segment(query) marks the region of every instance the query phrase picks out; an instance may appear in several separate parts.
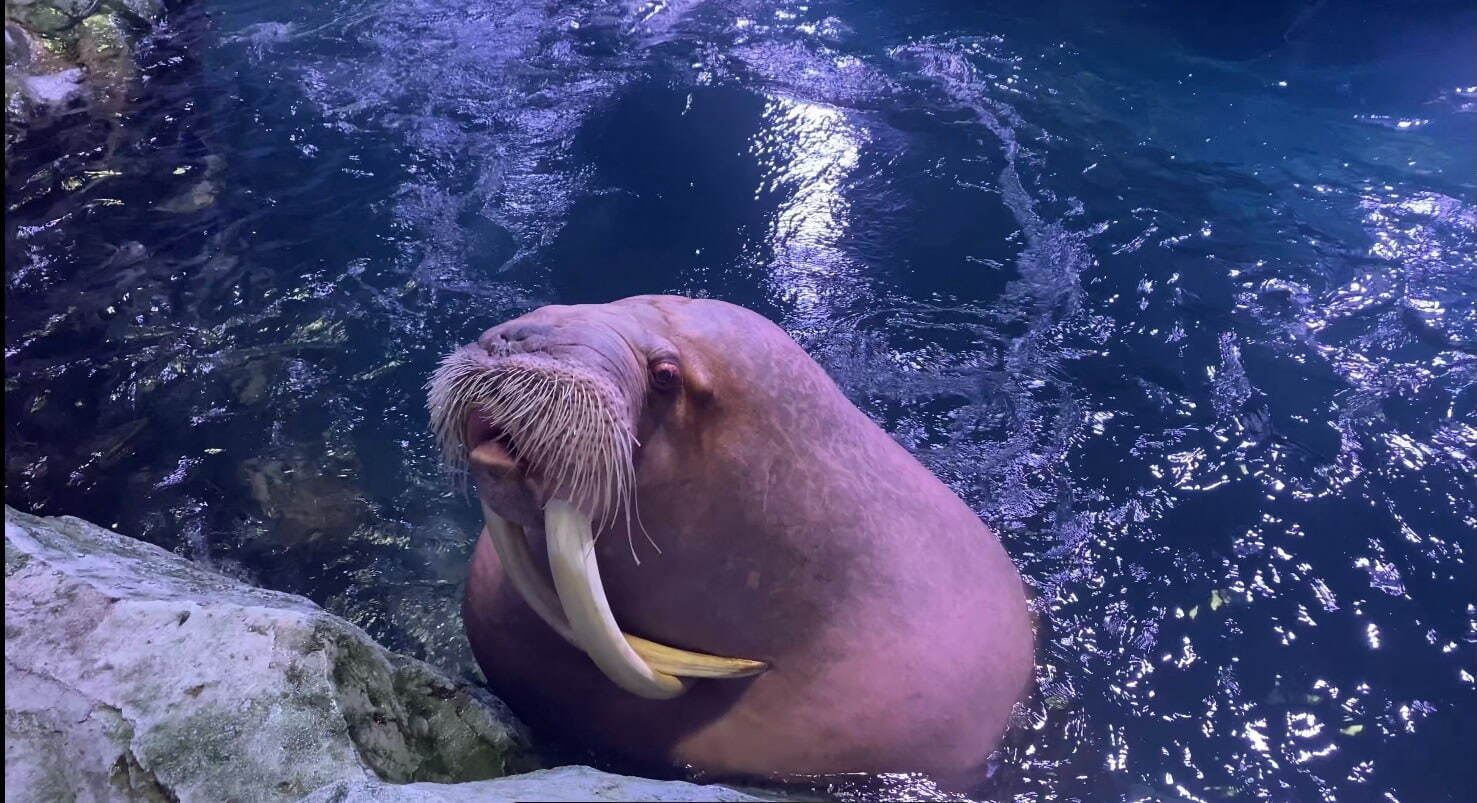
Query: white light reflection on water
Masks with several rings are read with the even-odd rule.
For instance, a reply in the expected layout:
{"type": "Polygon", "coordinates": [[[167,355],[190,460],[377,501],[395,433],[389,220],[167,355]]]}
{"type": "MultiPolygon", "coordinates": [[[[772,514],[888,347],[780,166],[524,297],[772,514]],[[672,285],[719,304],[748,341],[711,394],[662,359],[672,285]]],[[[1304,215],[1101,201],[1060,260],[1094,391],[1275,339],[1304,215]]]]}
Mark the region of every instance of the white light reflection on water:
{"type": "Polygon", "coordinates": [[[850,203],[843,189],[849,175],[857,166],[866,133],[851,124],[841,110],[779,96],[768,99],[762,116],[765,126],[751,143],[751,153],[765,169],[764,183],[756,189],[756,196],[772,192],[786,196],[775,212],[769,236],[773,257],[767,268],[772,293],[782,306],[793,309],[800,322],[819,320],[835,314],[839,300],[851,300],[861,290],[859,270],[852,256],[838,246],[849,224],[850,203]]]}

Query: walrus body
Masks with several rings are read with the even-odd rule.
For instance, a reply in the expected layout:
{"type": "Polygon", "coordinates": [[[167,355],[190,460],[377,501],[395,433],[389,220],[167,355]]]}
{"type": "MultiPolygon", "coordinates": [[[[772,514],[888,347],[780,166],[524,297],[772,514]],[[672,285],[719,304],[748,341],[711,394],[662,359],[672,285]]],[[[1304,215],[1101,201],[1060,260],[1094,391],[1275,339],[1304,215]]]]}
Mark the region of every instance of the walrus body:
{"type": "MultiPolygon", "coordinates": [[[[647,295],[602,305],[546,307],[490,330],[462,356],[489,364],[528,353],[603,375],[622,397],[634,440],[631,518],[594,511],[595,552],[610,609],[625,632],[674,647],[765,662],[767,670],[751,677],[690,680],[672,699],[646,699],[616,686],[584,652],[537,615],[512,583],[486,530],[471,564],[464,606],[466,633],[492,689],[533,727],[642,765],[689,768],[713,776],[786,776],[860,772],[925,772],[949,786],[966,787],[982,779],[986,763],[1032,673],[1034,646],[1021,579],[999,542],[961,500],[848,400],[819,366],[779,327],[744,308],[709,300],[647,295]]],[[[524,456],[501,472],[472,469],[485,509],[519,524],[541,572],[550,571],[538,509],[560,493],[524,456]]]]}

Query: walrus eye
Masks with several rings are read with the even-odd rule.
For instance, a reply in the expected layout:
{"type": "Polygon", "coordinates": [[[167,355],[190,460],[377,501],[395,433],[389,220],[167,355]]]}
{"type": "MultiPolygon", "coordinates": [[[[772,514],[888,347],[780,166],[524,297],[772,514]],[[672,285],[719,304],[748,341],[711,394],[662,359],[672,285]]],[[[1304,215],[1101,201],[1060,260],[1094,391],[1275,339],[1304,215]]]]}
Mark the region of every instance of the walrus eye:
{"type": "Polygon", "coordinates": [[[681,381],[681,370],[674,361],[664,359],[653,363],[650,369],[653,386],[659,390],[668,391],[677,388],[681,381]]]}

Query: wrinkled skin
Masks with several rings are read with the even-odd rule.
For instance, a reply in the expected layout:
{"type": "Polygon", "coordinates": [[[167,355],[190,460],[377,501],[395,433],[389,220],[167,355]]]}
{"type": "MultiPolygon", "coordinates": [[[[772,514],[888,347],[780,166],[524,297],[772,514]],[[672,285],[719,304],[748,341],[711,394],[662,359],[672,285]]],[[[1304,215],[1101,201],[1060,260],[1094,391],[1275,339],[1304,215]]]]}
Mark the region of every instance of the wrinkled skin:
{"type": "MultiPolygon", "coordinates": [[[[599,533],[596,552],[611,606],[623,630],[677,647],[771,662],[770,670],[752,679],[697,680],[686,694],[673,700],[646,700],[619,689],[533,613],[508,582],[485,532],[475,550],[464,607],[466,630],[491,687],[531,726],[653,769],[685,766],[713,776],[777,776],[850,772],[925,772],[946,785],[964,789],[980,781],[1014,703],[1025,694],[1034,659],[1033,637],[1021,580],[995,536],[960,499],[844,397],[833,381],[783,330],[753,312],[723,302],[646,295],[603,305],[548,306],[487,331],[475,347],[498,354],[536,350],[604,374],[625,396],[640,444],[635,456],[639,518],[660,554],[638,528],[629,538],[623,520],[599,533]],[[654,388],[650,366],[663,359],[680,365],[679,388],[654,388]]],[[[533,554],[544,557],[540,483],[510,467],[472,470],[482,499],[503,517],[525,526],[533,554]]]]}

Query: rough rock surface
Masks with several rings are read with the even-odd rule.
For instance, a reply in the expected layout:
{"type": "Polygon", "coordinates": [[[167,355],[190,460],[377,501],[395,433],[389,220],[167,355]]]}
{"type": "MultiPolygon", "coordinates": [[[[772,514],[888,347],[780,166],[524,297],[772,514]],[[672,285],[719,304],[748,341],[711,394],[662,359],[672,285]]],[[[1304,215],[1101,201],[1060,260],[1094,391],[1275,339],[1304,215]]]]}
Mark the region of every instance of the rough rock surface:
{"type": "Polygon", "coordinates": [[[535,766],[522,729],[499,702],[478,688],[453,682],[426,664],[387,652],[357,628],[301,597],[253,588],[154,547],[72,517],[39,518],[5,508],[5,800],[292,801],[333,782],[453,782],[491,778],[535,766]]]}
{"type": "Polygon", "coordinates": [[[137,78],[135,58],[139,38],[160,24],[165,12],[164,0],[6,0],[5,46],[6,54],[7,114],[13,118],[26,116],[28,105],[58,105],[83,89],[84,81],[105,101],[114,106],[137,78]]]}
{"type": "Polygon", "coordinates": [[[724,786],[665,781],[611,774],[583,766],[567,766],[486,781],[452,784],[420,783],[397,785],[368,781],[342,781],[324,788],[303,799],[300,803],[497,803],[522,800],[557,801],[758,801],[770,798],[757,797],[724,786]]]}
{"type": "Polygon", "coordinates": [[[176,6],[176,0],[5,0],[4,44],[5,48],[5,172],[9,183],[13,149],[30,136],[48,137],[50,127],[79,113],[105,131],[96,132],[103,155],[111,155],[122,142],[118,118],[142,87],[141,60],[147,39],[166,23],[166,6],[176,6]]]}

